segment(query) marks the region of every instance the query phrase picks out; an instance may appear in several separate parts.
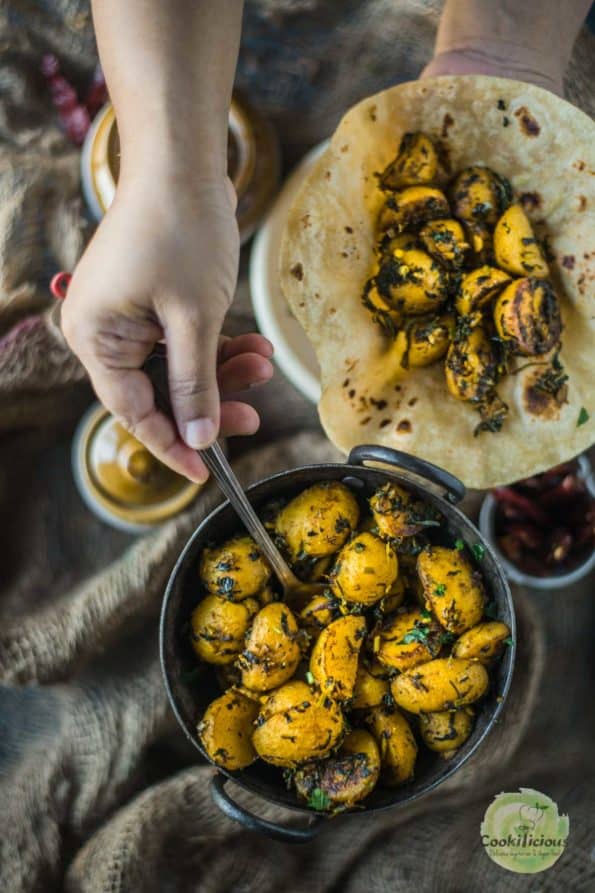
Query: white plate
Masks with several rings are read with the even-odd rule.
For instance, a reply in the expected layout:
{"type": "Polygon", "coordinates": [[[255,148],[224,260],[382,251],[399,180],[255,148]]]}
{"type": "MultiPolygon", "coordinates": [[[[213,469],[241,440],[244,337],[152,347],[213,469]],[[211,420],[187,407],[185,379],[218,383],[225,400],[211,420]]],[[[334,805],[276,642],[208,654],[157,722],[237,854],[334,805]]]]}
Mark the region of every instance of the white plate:
{"type": "Polygon", "coordinates": [[[278,270],[281,238],[289,209],[299,189],[315,163],[328,146],[329,141],[324,141],[312,149],[301,161],[290,175],[254,239],[250,257],[249,279],[252,302],[259,329],[274,345],[276,362],[283,373],[302,394],[313,403],[317,403],[320,397],[320,377],[319,368],[314,351],[303,329],[292,313],[281,291],[278,270]]]}

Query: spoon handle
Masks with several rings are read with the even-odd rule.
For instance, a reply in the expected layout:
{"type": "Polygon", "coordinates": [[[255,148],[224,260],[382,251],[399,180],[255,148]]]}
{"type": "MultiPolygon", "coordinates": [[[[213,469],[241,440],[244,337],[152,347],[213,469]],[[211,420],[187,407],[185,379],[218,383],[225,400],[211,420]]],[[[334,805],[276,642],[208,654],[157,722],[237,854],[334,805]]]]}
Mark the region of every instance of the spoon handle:
{"type": "Polygon", "coordinates": [[[200,455],[208,469],[222,491],[234,508],[269,563],[285,589],[294,588],[299,582],[272,541],[268,532],[264,527],[246,496],[244,491],[229,464],[219,444],[215,442],[212,446],[199,451],[200,455]]]}
{"type": "MultiPolygon", "coordinates": [[[[240,483],[233,472],[219,444],[215,442],[211,447],[198,451],[206,466],[256,542],[286,591],[298,588],[302,584],[293,573],[276,547],[248,500],[240,483]]],[[[171,416],[171,407],[167,377],[167,359],[165,346],[158,343],[143,365],[143,369],[150,378],[154,388],[156,404],[162,411],[171,416]]]]}

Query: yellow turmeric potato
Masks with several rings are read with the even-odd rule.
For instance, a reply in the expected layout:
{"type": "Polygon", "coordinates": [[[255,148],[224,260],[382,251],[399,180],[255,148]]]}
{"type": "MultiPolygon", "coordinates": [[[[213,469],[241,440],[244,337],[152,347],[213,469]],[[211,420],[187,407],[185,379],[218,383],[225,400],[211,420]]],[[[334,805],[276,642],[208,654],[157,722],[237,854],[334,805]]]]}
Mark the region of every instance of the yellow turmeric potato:
{"type": "Polygon", "coordinates": [[[475,626],[463,633],[453,646],[452,653],[454,657],[465,659],[477,660],[482,663],[490,663],[493,659],[501,654],[505,646],[505,641],[510,635],[510,628],[501,621],[486,621],[475,626]]]}
{"type": "Polygon", "coordinates": [[[392,236],[412,227],[439,218],[446,218],[450,216],[450,210],[444,192],[434,187],[418,185],[407,187],[400,191],[393,194],[388,198],[380,212],[377,226],[379,234],[388,233],[392,236]]]}
{"type": "Polygon", "coordinates": [[[380,705],[383,701],[384,697],[389,693],[389,688],[388,679],[381,678],[373,675],[367,667],[360,661],[358,666],[352,698],[352,705],[353,709],[366,709],[380,705]]]}
{"type": "Polygon", "coordinates": [[[310,671],[323,692],[338,701],[348,700],[352,696],[357,670],[359,653],[366,633],[366,621],[362,616],[348,615],[331,622],[321,633],[313,647],[310,660],[310,671]]]}
{"type": "Polygon", "coordinates": [[[257,755],[252,744],[252,736],[260,705],[255,701],[234,690],[230,689],[210,704],[197,728],[198,736],[209,758],[218,765],[229,770],[243,769],[255,760],[257,755]]]}
{"type": "Polygon", "coordinates": [[[414,321],[408,326],[406,334],[407,340],[407,349],[406,358],[408,366],[415,368],[428,366],[436,362],[446,354],[451,340],[454,334],[455,324],[453,314],[443,314],[429,319],[414,321]]]}
{"type": "Polygon", "coordinates": [[[506,287],[496,302],[494,310],[494,319],[498,335],[509,344],[514,353],[524,356],[534,356],[546,353],[556,346],[560,339],[562,328],[559,301],[549,280],[533,278],[516,279],[506,287]]]}
{"type": "Polygon", "coordinates": [[[520,204],[511,204],[498,220],[494,232],[494,252],[496,263],[505,270],[515,275],[523,277],[527,275],[538,278],[548,277],[549,271],[548,266],[542,250],[535,237],[531,224],[520,204]]]}
{"type": "Polygon", "coordinates": [[[331,576],[331,588],[334,594],[346,601],[368,605],[373,604],[389,592],[398,575],[398,563],[396,554],[392,546],[369,532],[363,532],[355,537],[342,548],[331,576]]]}
{"type": "Polygon", "coordinates": [[[402,671],[409,669],[430,660],[439,653],[441,646],[441,631],[439,625],[429,617],[427,611],[423,612],[420,608],[414,608],[397,614],[383,625],[379,634],[378,648],[375,652],[377,659],[386,666],[402,671]]]}
{"type": "Polygon", "coordinates": [[[379,293],[389,304],[391,308],[401,313],[412,315],[420,315],[438,310],[448,296],[448,278],[443,267],[428,254],[418,249],[395,251],[393,255],[385,258],[375,279],[375,285],[379,293]]]}
{"type": "Polygon", "coordinates": [[[335,619],[339,616],[338,601],[329,591],[315,596],[308,602],[299,615],[300,625],[307,630],[310,635],[316,636],[335,619]]]}
{"type": "Polygon", "coordinates": [[[404,187],[430,183],[436,178],[439,167],[437,152],[430,138],[420,132],[410,132],[404,134],[401,140],[396,158],[388,164],[379,177],[380,189],[393,190],[404,187]]]}
{"type": "Polygon", "coordinates": [[[357,729],[350,732],[343,741],[337,754],[319,762],[306,764],[298,769],[293,780],[299,796],[310,803],[319,811],[332,809],[338,806],[348,808],[361,801],[375,788],[380,772],[380,755],[377,743],[369,732],[362,729],[357,729]],[[313,794],[320,802],[313,801],[313,794]]]}
{"type": "Polygon", "coordinates": [[[344,719],[339,705],[329,698],[316,693],[304,683],[291,682],[289,696],[284,691],[285,686],[272,694],[263,705],[261,714],[258,718],[252,740],[255,750],[262,759],[277,766],[292,768],[310,760],[324,758],[335,748],[344,733],[344,719]]]}
{"type": "Polygon", "coordinates": [[[452,269],[458,269],[464,264],[470,248],[463,226],[456,220],[450,219],[435,220],[426,224],[420,231],[420,238],[427,252],[435,259],[452,269]]]}
{"type": "Polygon", "coordinates": [[[244,638],[251,620],[259,609],[258,601],[250,597],[241,602],[233,602],[216,595],[208,595],[200,602],[191,615],[192,646],[198,657],[208,663],[221,665],[231,663],[237,658],[244,645],[244,638]]]}
{"type": "Polygon", "coordinates": [[[454,216],[460,220],[494,226],[498,218],[510,202],[512,195],[510,184],[505,179],[486,167],[475,165],[463,170],[457,175],[449,190],[449,195],[454,216]]]}
{"type": "Polygon", "coordinates": [[[466,707],[458,710],[429,713],[420,715],[419,720],[420,733],[423,741],[430,750],[443,753],[453,751],[460,747],[468,738],[472,732],[474,721],[474,716],[472,708],[466,707]]]}
{"type": "Polygon", "coordinates": [[[418,521],[425,521],[424,508],[405,487],[392,482],[388,482],[377,489],[371,497],[369,503],[373,517],[380,535],[392,539],[402,537],[411,536],[423,529],[424,525],[418,521]]]}
{"type": "Polygon", "coordinates": [[[447,388],[451,395],[460,400],[480,403],[487,400],[492,393],[496,383],[497,365],[495,354],[489,339],[482,328],[474,328],[467,336],[452,342],[449,348],[445,363],[445,373],[447,388]]]}
{"type": "Polygon", "coordinates": [[[417,751],[417,745],[410,726],[406,719],[398,710],[378,707],[372,710],[368,718],[371,729],[379,745],[380,751],[383,781],[390,786],[397,786],[407,781],[413,777],[417,751]]]}
{"type": "Polygon", "coordinates": [[[488,265],[484,265],[463,276],[455,301],[455,306],[458,313],[466,317],[468,324],[477,325],[481,320],[481,309],[499,293],[511,280],[508,274],[494,267],[488,265]]]}
{"type": "Polygon", "coordinates": [[[246,638],[245,649],[237,660],[241,671],[242,685],[254,691],[266,691],[276,687],[287,681],[294,673],[300,660],[301,654],[297,639],[298,627],[295,617],[287,605],[281,602],[273,602],[259,611],[246,638]]]}
{"type": "Polygon", "coordinates": [[[353,494],[341,481],[320,482],[308,488],[290,501],[279,513],[276,520],[276,531],[286,543],[291,559],[295,560],[303,556],[322,557],[327,556],[339,550],[356,527],[359,519],[359,507],[353,494]]]}
{"type": "Polygon", "coordinates": [[[415,714],[436,712],[454,709],[473,703],[481,698],[488,688],[489,678],[485,667],[478,662],[453,658],[437,658],[398,675],[391,680],[391,692],[395,701],[402,709],[415,714]]]}
{"type": "Polygon", "coordinates": [[[200,577],[208,592],[219,595],[232,601],[238,601],[256,594],[266,585],[271,576],[271,570],[260,553],[254,541],[250,536],[237,536],[218,547],[204,549],[200,560],[200,577]]]}
{"type": "Polygon", "coordinates": [[[418,575],[422,583],[426,600],[441,626],[450,632],[459,635],[479,623],[483,614],[485,599],[482,582],[462,551],[439,546],[430,546],[420,552],[417,562],[418,575]]]}
{"type": "Polygon", "coordinates": [[[397,610],[404,602],[407,596],[408,592],[407,580],[403,577],[399,576],[394,583],[386,596],[378,602],[376,606],[382,615],[386,616],[397,610]]]}
{"type": "Polygon", "coordinates": [[[270,585],[266,585],[261,591],[257,593],[256,597],[261,607],[262,607],[275,601],[279,599],[277,595],[270,585]]]}

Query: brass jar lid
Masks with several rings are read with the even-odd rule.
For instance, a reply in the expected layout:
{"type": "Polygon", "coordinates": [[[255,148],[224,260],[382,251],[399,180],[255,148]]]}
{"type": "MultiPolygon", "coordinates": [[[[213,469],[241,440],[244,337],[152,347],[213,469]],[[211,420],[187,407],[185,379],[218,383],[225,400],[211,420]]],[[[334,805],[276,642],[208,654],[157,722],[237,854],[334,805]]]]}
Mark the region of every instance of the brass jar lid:
{"type": "MultiPolygon", "coordinates": [[[[238,198],[237,218],[242,241],[246,241],[259,223],[278,188],[280,173],[280,155],[277,137],[272,125],[261,116],[242,98],[235,94],[230,107],[228,130],[228,173],[234,185],[238,198]]],[[[120,168],[120,147],[115,113],[111,103],[107,103],[96,117],[86,139],[81,158],[81,170],[84,192],[88,205],[97,219],[101,218],[113,201],[120,168]]]]}
{"type": "Polygon", "coordinates": [[[202,487],[174,472],[158,460],[103,407],[97,404],[88,411],[79,424],[73,443],[73,471],[82,496],[92,510],[104,520],[119,528],[134,531],[146,530],[167,520],[188,506],[202,487]]]}

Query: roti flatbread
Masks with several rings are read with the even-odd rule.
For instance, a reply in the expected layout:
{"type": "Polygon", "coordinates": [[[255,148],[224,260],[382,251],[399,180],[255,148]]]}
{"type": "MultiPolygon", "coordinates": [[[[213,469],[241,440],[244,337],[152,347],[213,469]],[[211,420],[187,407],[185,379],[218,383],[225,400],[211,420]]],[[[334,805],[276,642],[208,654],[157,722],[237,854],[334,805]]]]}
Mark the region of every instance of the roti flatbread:
{"type": "Polygon", "coordinates": [[[281,283],[286,299],[314,345],[321,369],[322,396],[318,407],[322,424],[331,441],[344,452],[361,443],[375,443],[408,451],[448,469],[470,487],[485,488],[526,477],[566,460],[588,447],[595,438],[595,401],[593,397],[595,305],[595,124],[577,108],[541,88],[510,80],[483,76],[440,77],[403,84],[362,101],[346,114],[291,209],[283,239],[280,262],[281,283]],[[511,409],[501,432],[473,435],[479,418],[471,405],[453,398],[446,389],[443,364],[405,370],[390,361],[390,340],[375,323],[360,299],[372,265],[377,213],[385,198],[375,176],[395,157],[402,135],[409,131],[422,131],[439,143],[452,173],[472,164],[486,165],[509,179],[536,232],[548,246],[551,276],[561,303],[563,326],[560,359],[568,376],[567,401],[560,406],[554,397],[532,387],[541,369],[531,361],[498,384],[498,393],[511,409]]]}

